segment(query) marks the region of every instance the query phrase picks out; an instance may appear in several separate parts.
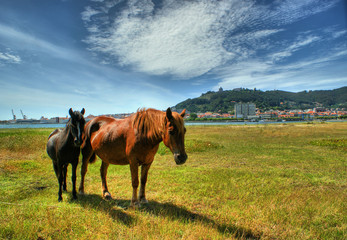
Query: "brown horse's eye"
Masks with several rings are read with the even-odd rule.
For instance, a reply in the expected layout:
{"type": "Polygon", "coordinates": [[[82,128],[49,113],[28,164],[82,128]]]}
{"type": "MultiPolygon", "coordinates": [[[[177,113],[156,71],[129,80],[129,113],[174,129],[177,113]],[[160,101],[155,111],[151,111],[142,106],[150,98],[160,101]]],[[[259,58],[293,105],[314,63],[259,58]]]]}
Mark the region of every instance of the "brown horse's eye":
{"type": "Polygon", "coordinates": [[[174,135],[176,131],[176,129],[172,126],[170,127],[169,127],[168,131],[169,129],[169,134],[172,135],[174,135]]]}

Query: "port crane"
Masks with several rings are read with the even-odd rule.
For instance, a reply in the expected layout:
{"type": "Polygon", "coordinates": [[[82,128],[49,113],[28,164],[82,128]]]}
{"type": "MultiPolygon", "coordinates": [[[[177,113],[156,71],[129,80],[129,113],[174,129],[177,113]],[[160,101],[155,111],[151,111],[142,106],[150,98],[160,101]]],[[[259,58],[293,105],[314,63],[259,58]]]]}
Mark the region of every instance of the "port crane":
{"type": "Polygon", "coordinates": [[[14,114],[14,110],[12,109],[13,120],[16,120],[16,115],[14,114]]]}
{"type": "Polygon", "coordinates": [[[21,114],[24,120],[28,119],[27,118],[27,116],[22,113],[24,112],[20,109],[21,114]]]}

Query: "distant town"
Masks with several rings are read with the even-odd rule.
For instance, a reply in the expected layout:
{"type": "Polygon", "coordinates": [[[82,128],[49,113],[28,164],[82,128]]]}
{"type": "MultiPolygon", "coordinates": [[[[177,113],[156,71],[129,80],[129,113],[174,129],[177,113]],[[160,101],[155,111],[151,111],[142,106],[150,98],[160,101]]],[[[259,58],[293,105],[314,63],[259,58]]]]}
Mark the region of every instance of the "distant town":
{"type": "MultiPolygon", "coordinates": [[[[255,103],[236,103],[234,106],[234,111],[226,113],[212,112],[203,112],[194,113],[187,111],[185,118],[186,121],[307,121],[318,120],[341,119],[347,119],[347,110],[343,108],[339,109],[317,108],[301,110],[275,110],[263,111],[256,107],[255,103]]],[[[43,115],[40,119],[28,119],[20,109],[22,119],[17,117],[12,109],[12,114],[13,118],[11,120],[1,121],[2,124],[63,124],[68,122],[69,118],[68,116],[64,117],[45,118],[43,115]]],[[[121,113],[119,114],[105,114],[100,116],[107,116],[119,119],[125,118],[134,113],[121,113]]],[[[86,121],[89,121],[95,117],[94,115],[89,115],[85,117],[86,121]]],[[[183,109],[177,109],[173,108],[174,111],[180,112],[183,109]]]]}
{"type": "Polygon", "coordinates": [[[319,119],[323,120],[334,119],[347,119],[347,113],[346,109],[337,109],[317,108],[301,110],[283,110],[285,111],[277,110],[263,111],[256,107],[255,103],[236,103],[234,106],[234,111],[229,113],[218,113],[213,112],[197,113],[191,113],[185,118],[192,121],[196,120],[198,121],[205,120],[239,120],[248,121],[271,120],[282,120],[289,121],[312,120],[319,119]]]}
{"type": "Polygon", "coordinates": [[[346,109],[337,109],[317,108],[301,110],[275,110],[263,111],[256,107],[255,103],[236,103],[234,106],[234,111],[229,113],[218,113],[213,112],[197,113],[191,113],[187,116],[187,120],[197,121],[202,120],[212,120],[216,119],[225,120],[239,120],[248,121],[271,120],[279,120],[292,121],[309,120],[322,119],[320,120],[335,119],[347,119],[347,113],[346,109]]]}

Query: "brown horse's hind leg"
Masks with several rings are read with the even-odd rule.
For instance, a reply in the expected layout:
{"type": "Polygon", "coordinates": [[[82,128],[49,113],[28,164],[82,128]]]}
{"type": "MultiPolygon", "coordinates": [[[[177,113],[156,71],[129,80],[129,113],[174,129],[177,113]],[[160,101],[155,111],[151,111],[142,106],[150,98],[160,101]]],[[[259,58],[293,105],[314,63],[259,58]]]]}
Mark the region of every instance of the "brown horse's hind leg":
{"type": "Polygon", "coordinates": [[[100,171],[102,182],[102,194],[104,198],[108,200],[113,198],[112,197],[111,195],[108,191],[107,184],[106,176],[107,178],[107,170],[109,165],[110,164],[102,161],[101,168],[100,166],[100,171]]]}
{"type": "Polygon", "coordinates": [[[147,198],[146,200],[145,190],[147,179],[149,168],[150,168],[151,164],[147,164],[149,165],[142,165],[141,170],[141,182],[139,196],[140,203],[148,203],[147,198]]]}
{"type": "Polygon", "coordinates": [[[93,150],[92,152],[91,147],[88,147],[87,145],[83,148],[82,149],[82,158],[81,175],[81,179],[79,188],[79,192],[80,194],[84,194],[84,183],[86,172],[87,174],[89,160],[92,156],[93,154],[93,150]]]}
{"type": "Polygon", "coordinates": [[[133,208],[137,207],[139,204],[137,195],[137,191],[139,183],[138,174],[138,163],[135,159],[135,161],[130,161],[130,166],[132,182],[133,193],[131,202],[130,207],[133,208]]]}

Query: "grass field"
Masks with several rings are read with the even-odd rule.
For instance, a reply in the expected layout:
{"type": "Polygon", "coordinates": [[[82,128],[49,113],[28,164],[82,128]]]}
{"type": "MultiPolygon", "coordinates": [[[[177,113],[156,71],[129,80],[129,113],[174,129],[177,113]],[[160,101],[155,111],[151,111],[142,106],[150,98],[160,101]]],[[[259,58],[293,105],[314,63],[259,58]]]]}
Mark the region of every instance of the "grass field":
{"type": "MultiPolygon", "coordinates": [[[[69,167],[68,192],[63,194],[64,201],[58,204],[57,197],[58,185],[51,162],[44,150],[47,138],[52,129],[13,130],[5,129],[0,130],[0,239],[347,239],[347,181],[347,122],[341,123],[330,123],[235,126],[187,126],[186,149],[189,157],[184,165],[176,166],[172,155],[165,147],[161,146],[150,170],[147,186],[147,198],[150,202],[135,211],[128,209],[132,193],[129,166],[110,166],[108,172],[108,187],[115,200],[106,201],[101,198],[100,160],[89,166],[85,186],[86,194],[73,201],[71,193],[71,167],[69,167]]],[[[78,171],[77,182],[81,178],[78,171]]]]}

